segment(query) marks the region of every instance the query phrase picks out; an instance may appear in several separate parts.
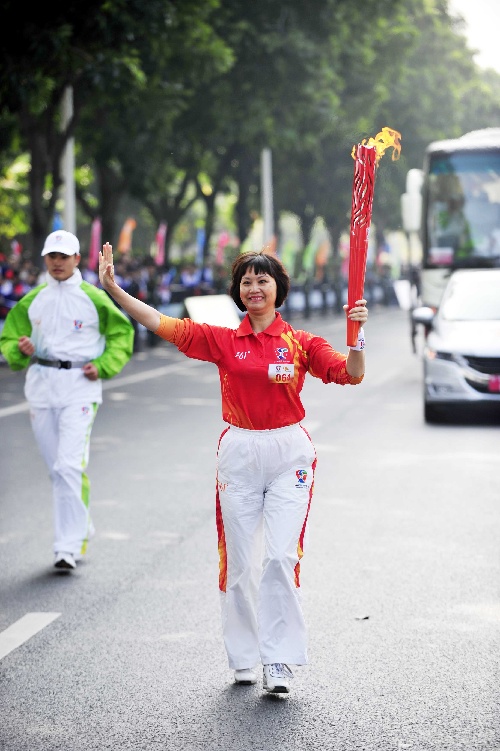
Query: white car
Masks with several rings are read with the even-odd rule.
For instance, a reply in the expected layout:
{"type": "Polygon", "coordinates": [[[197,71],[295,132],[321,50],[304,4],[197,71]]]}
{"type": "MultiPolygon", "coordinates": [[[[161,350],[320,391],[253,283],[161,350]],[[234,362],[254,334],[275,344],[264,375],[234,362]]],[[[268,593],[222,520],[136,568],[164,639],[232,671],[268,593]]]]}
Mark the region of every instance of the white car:
{"type": "Polygon", "coordinates": [[[489,412],[500,411],[500,268],[456,270],[450,277],[437,312],[427,307],[419,307],[412,310],[413,324],[422,324],[425,329],[425,342],[423,354],[424,374],[424,417],[426,422],[438,422],[444,417],[448,408],[455,408],[466,405],[479,406],[489,412]]]}

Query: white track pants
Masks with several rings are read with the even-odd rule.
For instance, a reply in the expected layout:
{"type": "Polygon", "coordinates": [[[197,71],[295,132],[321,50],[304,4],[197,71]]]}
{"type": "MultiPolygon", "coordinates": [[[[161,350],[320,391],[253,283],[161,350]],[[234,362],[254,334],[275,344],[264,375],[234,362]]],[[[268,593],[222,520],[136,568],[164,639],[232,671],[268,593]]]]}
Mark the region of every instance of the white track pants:
{"type": "Polygon", "coordinates": [[[223,637],[231,669],[253,668],[259,661],[264,664],[279,662],[295,665],[307,664],[307,635],[300,601],[299,574],[308,514],[313,490],[316,456],[314,447],[306,431],[299,424],[275,430],[254,431],[231,427],[222,434],[218,451],[217,474],[217,518],[220,563],[219,582],[221,593],[223,637]]]}
{"type": "Polygon", "coordinates": [[[90,437],[98,405],[90,402],[90,404],[73,404],[63,408],[30,408],[32,428],[41,454],[48,468],[53,491],[54,531],[54,552],[65,551],[78,556],[85,553],[88,540],[94,531],[89,512],[89,481],[85,471],[88,465],[90,437]]]}

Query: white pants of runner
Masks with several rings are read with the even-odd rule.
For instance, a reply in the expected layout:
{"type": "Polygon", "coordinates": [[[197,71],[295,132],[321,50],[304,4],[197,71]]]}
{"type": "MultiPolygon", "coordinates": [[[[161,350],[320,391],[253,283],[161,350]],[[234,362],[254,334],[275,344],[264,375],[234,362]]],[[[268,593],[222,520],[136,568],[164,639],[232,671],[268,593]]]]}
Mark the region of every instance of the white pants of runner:
{"type": "Polygon", "coordinates": [[[266,664],[280,662],[293,665],[307,664],[307,635],[300,599],[298,568],[313,488],[316,453],[308,433],[297,424],[274,430],[246,430],[231,426],[221,437],[218,450],[217,473],[217,494],[221,515],[219,522],[219,546],[222,583],[226,578],[225,591],[221,591],[222,624],[224,641],[230,669],[243,669],[253,667],[259,662],[266,664]]]}
{"type": "Polygon", "coordinates": [[[98,406],[94,403],[84,404],[79,403],[60,408],[30,408],[31,424],[40,452],[48,468],[53,490],[54,534],[53,552],[68,552],[78,556],[85,554],[88,540],[94,530],[89,512],[89,498],[90,484],[85,471],[89,460],[89,449],[91,432],[98,406]]]}

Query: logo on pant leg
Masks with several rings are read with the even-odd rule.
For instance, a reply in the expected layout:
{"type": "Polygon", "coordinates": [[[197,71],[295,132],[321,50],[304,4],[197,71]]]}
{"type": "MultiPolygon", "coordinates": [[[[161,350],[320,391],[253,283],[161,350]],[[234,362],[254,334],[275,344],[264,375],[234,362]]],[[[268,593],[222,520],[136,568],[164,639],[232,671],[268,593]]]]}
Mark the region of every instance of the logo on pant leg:
{"type": "Polygon", "coordinates": [[[306,483],[308,474],[307,471],[308,470],[300,469],[296,471],[296,475],[298,482],[295,486],[296,487],[309,487],[306,483]]]}

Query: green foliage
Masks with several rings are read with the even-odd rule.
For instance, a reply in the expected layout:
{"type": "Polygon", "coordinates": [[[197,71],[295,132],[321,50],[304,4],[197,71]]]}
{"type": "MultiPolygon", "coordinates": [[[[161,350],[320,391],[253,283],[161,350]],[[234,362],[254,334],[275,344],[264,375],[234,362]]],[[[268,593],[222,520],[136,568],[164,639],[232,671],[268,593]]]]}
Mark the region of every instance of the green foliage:
{"type": "Polygon", "coordinates": [[[0,250],[5,253],[9,253],[10,242],[15,239],[26,234],[29,229],[29,217],[28,176],[30,168],[30,160],[26,153],[17,158],[3,170],[0,179],[0,250]]]}
{"type": "Polygon", "coordinates": [[[0,38],[0,167],[4,176],[19,154],[29,153],[31,171],[23,177],[19,189],[2,192],[1,236],[8,239],[29,225],[34,248],[49,228],[61,189],[60,162],[68,137],[76,136],[79,211],[85,222],[100,214],[106,237],[117,239],[125,203],[132,201],[148,214],[151,228],[168,221],[167,247],[179,224],[178,235],[191,235],[180,222],[206,221],[207,235],[217,230],[218,196],[233,195],[231,220],[242,243],[260,206],[260,156],[264,146],[272,149],[274,203],[277,217],[289,211],[297,217],[306,247],[316,220],[321,217],[335,239],[349,224],[353,164],[351,147],[388,125],[402,133],[402,156],[398,163],[385,156],[378,169],[373,218],[378,228],[399,227],[399,202],[408,168],[421,166],[427,143],[500,121],[500,75],[477,69],[458,20],[449,15],[447,0],[287,0],[183,0],[182,4],[167,0],[77,0],[67,6],[50,5],[32,9],[21,25],[13,2],[4,2],[0,38]],[[74,120],[62,131],[60,97],[68,84],[74,89],[74,120]]]}

